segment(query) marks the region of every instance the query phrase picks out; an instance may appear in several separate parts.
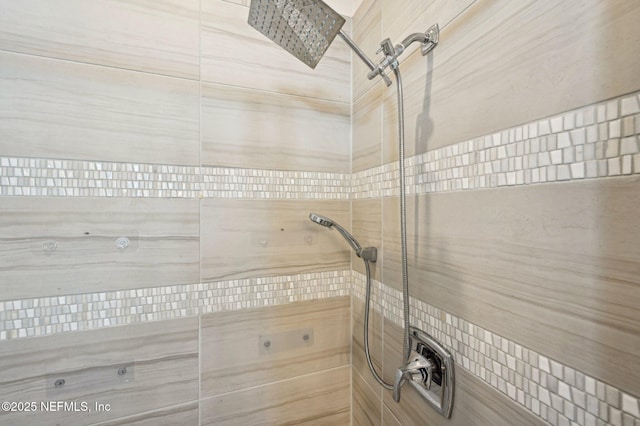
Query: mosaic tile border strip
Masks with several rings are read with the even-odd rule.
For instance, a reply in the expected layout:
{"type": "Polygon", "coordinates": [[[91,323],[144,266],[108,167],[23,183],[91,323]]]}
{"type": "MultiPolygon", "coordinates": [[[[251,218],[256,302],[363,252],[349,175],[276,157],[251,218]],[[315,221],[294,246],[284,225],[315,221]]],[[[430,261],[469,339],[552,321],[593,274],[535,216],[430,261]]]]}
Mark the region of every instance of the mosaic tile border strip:
{"type": "MultiPolygon", "coordinates": [[[[640,400],[635,397],[565,365],[557,362],[487,330],[411,297],[411,324],[420,328],[442,342],[452,351],[457,364],[552,425],[631,425],[640,426],[640,400]]],[[[402,328],[402,293],[375,280],[373,281],[372,306],[402,328]]],[[[366,280],[364,275],[354,272],[352,295],[364,300],[366,280]]]]}
{"type": "Polygon", "coordinates": [[[0,341],[122,325],[200,315],[209,313],[270,306],[309,300],[350,295],[351,279],[351,270],[292,275],[243,279],[216,282],[178,285],[63,296],[48,297],[0,302],[0,341]]]}
{"type": "Polygon", "coordinates": [[[202,196],[206,198],[239,198],[262,199],[333,199],[346,200],[350,199],[350,174],[306,171],[286,171],[251,169],[237,169],[206,167],[202,167],[202,196]]]}
{"type": "Polygon", "coordinates": [[[306,171],[293,171],[145,164],[44,159],[15,157],[0,157],[0,196],[94,197],[179,198],[287,199],[350,199],[350,174],[306,171]]]}
{"type": "MultiPolygon", "coordinates": [[[[611,100],[466,141],[405,159],[407,193],[414,194],[478,189],[640,174],[640,92],[611,100]]],[[[397,196],[399,172],[397,163],[391,163],[352,174],[352,195],[354,199],[397,196]]]]}

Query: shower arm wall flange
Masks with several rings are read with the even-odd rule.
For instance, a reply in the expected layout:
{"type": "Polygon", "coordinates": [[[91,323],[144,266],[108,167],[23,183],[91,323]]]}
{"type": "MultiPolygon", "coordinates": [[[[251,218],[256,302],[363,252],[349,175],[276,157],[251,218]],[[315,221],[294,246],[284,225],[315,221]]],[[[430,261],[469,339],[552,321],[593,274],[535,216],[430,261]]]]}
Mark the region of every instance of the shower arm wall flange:
{"type": "Polygon", "coordinates": [[[422,42],[421,51],[423,56],[426,56],[429,52],[435,48],[439,41],[439,25],[436,23],[428,29],[425,33],[426,41],[422,42]]]}

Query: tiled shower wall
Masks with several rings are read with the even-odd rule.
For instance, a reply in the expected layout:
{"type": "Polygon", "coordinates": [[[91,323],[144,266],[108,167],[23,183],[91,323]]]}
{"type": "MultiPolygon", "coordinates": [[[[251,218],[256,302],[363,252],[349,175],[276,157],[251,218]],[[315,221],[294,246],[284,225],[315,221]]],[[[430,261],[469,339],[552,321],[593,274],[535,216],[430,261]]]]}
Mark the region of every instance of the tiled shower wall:
{"type": "Polygon", "coordinates": [[[68,424],[152,422],[156,424],[255,424],[252,414],[275,423],[311,418],[337,423],[349,422],[349,387],[350,259],[341,239],[307,220],[308,211],[320,211],[346,224],[350,218],[350,50],[336,42],[316,70],[310,70],[247,25],[248,6],[246,1],[201,0],[148,2],[103,0],[29,1],[0,3],[0,353],[2,401],[24,402],[76,400],[110,404],[111,410],[48,410],[2,409],[1,424],[49,424],[54,419],[68,424]],[[295,358],[297,368],[281,368],[295,358]]]}
{"type": "MultiPolygon", "coordinates": [[[[347,48],[337,42],[315,71],[308,70],[246,26],[246,1],[207,0],[199,2],[122,3],[113,1],[49,3],[36,0],[3,5],[1,33],[0,183],[2,256],[0,316],[0,353],[7,400],[61,400],[93,394],[116,408],[87,417],[68,411],[59,413],[65,423],[152,421],[156,424],[256,422],[246,408],[259,401],[260,420],[290,421],[283,413],[342,423],[348,416],[349,345],[342,332],[351,280],[347,250],[339,237],[307,222],[306,212],[317,209],[343,223],[349,222],[349,199],[353,198],[353,231],[362,242],[382,248],[374,281],[378,293],[372,326],[374,361],[389,379],[399,362],[398,243],[395,91],[365,80],[360,62],[353,63],[353,162],[349,165],[350,64],[347,48]],[[253,369],[252,356],[276,356],[257,378],[244,376],[241,361],[253,369]],[[296,360],[303,370],[276,369],[275,364],[296,360]],[[314,388],[318,411],[301,401],[314,388]],[[232,346],[233,361],[215,349],[232,346]],[[110,371],[128,368],[115,384],[110,371]],[[235,310],[264,307],[237,317],[235,310]],[[318,363],[308,343],[324,355],[318,363]],[[243,352],[252,339],[263,345],[243,352]],[[243,334],[233,328],[244,320],[243,334]]],[[[439,21],[444,40],[429,58],[407,53],[402,67],[406,88],[413,323],[441,338],[458,360],[455,424],[631,424],[638,419],[636,366],[640,352],[637,303],[638,107],[637,7],[629,1],[613,5],[600,2],[400,2],[365,1],[355,18],[355,38],[371,55],[387,35],[394,41],[439,21]]],[[[353,423],[444,423],[407,389],[397,406],[374,384],[361,359],[362,269],[354,261],[353,423]]],[[[0,422],[48,423],[52,417],[41,412],[19,417],[0,415],[0,422]]]]}
{"type": "MultiPolygon", "coordinates": [[[[380,40],[388,36],[396,43],[411,32],[423,31],[436,22],[441,26],[441,42],[431,55],[406,54],[401,67],[405,85],[409,275],[413,322],[450,347],[456,361],[456,397],[451,421],[439,417],[410,389],[405,389],[400,405],[372,379],[364,361],[361,336],[364,270],[354,258],[353,417],[357,424],[475,424],[640,425],[638,368],[640,364],[640,266],[638,206],[640,202],[640,60],[638,56],[640,7],[634,2],[473,1],[433,2],[370,0],[364,2],[354,17],[354,39],[369,52],[375,51],[380,40]]],[[[354,62],[352,211],[354,232],[366,243],[380,248],[374,276],[375,307],[371,331],[373,361],[389,382],[401,360],[401,301],[396,90],[365,79],[365,68],[354,62]]]]}

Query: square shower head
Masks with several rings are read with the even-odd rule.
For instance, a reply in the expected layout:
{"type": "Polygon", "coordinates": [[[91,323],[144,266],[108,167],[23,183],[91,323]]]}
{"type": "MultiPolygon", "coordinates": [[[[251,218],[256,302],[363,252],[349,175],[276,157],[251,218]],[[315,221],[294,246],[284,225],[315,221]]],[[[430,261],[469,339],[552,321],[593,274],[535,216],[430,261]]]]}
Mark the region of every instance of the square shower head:
{"type": "Polygon", "coordinates": [[[345,22],[345,19],[327,5],[322,0],[251,0],[248,23],[256,29],[310,67],[314,69],[345,22]]]}

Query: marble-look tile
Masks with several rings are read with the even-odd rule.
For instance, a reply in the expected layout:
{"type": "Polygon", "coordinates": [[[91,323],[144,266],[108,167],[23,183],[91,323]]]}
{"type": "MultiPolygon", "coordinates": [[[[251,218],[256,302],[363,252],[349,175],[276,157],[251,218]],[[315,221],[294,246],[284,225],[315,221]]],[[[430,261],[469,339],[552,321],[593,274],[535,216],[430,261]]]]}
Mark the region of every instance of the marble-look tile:
{"type": "Polygon", "coordinates": [[[381,147],[382,135],[382,92],[384,88],[384,83],[379,82],[362,96],[355,100],[353,107],[352,130],[352,171],[355,172],[382,165],[381,147]]]}
{"type": "MultiPolygon", "coordinates": [[[[203,0],[202,5],[201,59],[201,79],[205,81],[229,85],[341,102],[350,102],[351,97],[350,88],[350,48],[341,40],[335,39],[314,71],[247,24],[248,8],[220,0],[203,0]]],[[[349,30],[347,23],[344,27],[349,30]]]]}
{"type": "MultiPolygon", "coordinates": [[[[352,308],[352,328],[351,359],[354,375],[357,373],[366,386],[379,399],[381,396],[382,389],[369,369],[365,354],[364,343],[364,311],[365,305],[364,301],[356,297],[352,297],[351,310],[352,308]]],[[[371,360],[378,374],[382,374],[383,346],[382,348],[383,318],[379,310],[375,310],[373,303],[369,313],[369,322],[368,333],[369,345],[371,360]]]]}
{"type": "Polygon", "coordinates": [[[352,371],[352,393],[351,397],[352,411],[352,424],[355,426],[377,426],[381,425],[381,419],[382,415],[381,406],[382,408],[381,396],[379,392],[377,394],[367,385],[365,381],[354,368],[352,371]]]}
{"type": "Polygon", "coordinates": [[[97,0],[89,3],[82,0],[68,0],[54,5],[45,0],[25,0],[19,2],[3,1],[0,19],[0,50],[22,53],[146,72],[195,79],[199,77],[199,0],[165,0],[154,2],[135,1],[97,0]]]}
{"type": "Polygon", "coordinates": [[[205,399],[201,400],[201,424],[221,426],[228,425],[313,425],[332,426],[337,425],[346,426],[350,424],[350,405],[349,401],[350,391],[350,366],[344,366],[339,368],[306,375],[205,399]]]}
{"type": "MultiPolygon", "coordinates": [[[[382,40],[382,29],[381,0],[373,0],[372,2],[368,1],[360,9],[354,20],[354,32],[352,37],[360,49],[376,64],[380,59],[380,56],[376,54],[382,40]]],[[[352,86],[353,100],[355,101],[381,81],[381,77],[377,77],[373,80],[368,80],[367,75],[370,71],[367,66],[357,55],[352,54],[352,86]]]]}
{"type": "Polygon", "coordinates": [[[201,393],[202,397],[219,395],[315,372],[348,365],[350,350],[350,301],[347,296],[257,309],[217,313],[201,317],[201,393]]]}
{"type": "Polygon", "coordinates": [[[3,413],[0,417],[0,424],[49,424],[53,421],[71,425],[80,425],[116,419],[163,409],[170,406],[197,401],[198,397],[198,318],[184,319],[111,328],[46,337],[5,342],[0,345],[0,363],[3,367],[0,373],[0,398],[4,401],[74,401],[87,403],[91,411],[60,410],[53,413],[41,409],[28,413],[3,413]],[[109,404],[110,409],[101,411],[95,409],[95,403],[109,404]],[[122,366],[127,366],[126,374],[117,373],[122,366]],[[64,380],[64,384],[56,387],[54,382],[64,380]]]}
{"type": "MultiPolygon", "coordinates": [[[[477,0],[432,0],[428,1],[420,0],[382,0],[383,32],[395,44],[399,43],[407,36],[414,33],[424,33],[428,28],[437,23],[442,30],[477,0]]],[[[410,55],[419,48],[419,43],[415,43],[403,53],[403,59],[410,55]]]]}
{"type": "Polygon", "coordinates": [[[11,340],[100,328],[194,316],[215,312],[230,311],[286,304],[319,299],[348,296],[351,288],[351,270],[342,270],[233,280],[108,291],[14,300],[0,301],[0,340],[11,340]]]}
{"type": "MultiPolygon", "coordinates": [[[[478,0],[444,29],[441,34],[442,43],[427,57],[416,54],[406,57],[402,63],[405,99],[407,155],[422,152],[554,114],[632,92],[637,90],[637,71],[640,67],[640,57],[634,54],[640,30],[636,23],[640,17],[640,6],[633,2],[578,4],[550,1],[533,1],[519,2],[478,0]],[[581,28],[580,37],[576,37],[573,28],[581,28]],[[611,50],[605,46],[617,46],[611,50]]],[[[384,124],[387,129],[394,129],[395,91],[388,89],[385,110],[390,112],[384,124]]],[[[385,146],[389,147],[384,161],[397,160],[395,133],[385,133],[385,146]]],[[[425,17],[427,27],[432,20],[425,17]]]]}
{"type": "Polygon", "coordinates": [[[385,426],[403,426],[393,413],[391,411],[386,404],[383,404],[382,425],[385,426]]]}
{"type": "Polygon", "coordinates": [[[5,52],[0,52],[0,133],[3,137],[0,145],[3,155],[28,157],[117,161],[190,165],[197,165],[199,160],[199,89],[198,82],[175,78],[5,52]]]}
{"type": "Polygon", "coordinates": [[[274,201],[205,199],[201,201],[201,281],[212,281],[233,278],[257,277],[283,274],[345,269],[349,268],[350,248],[337,231],[323,227],[312,222],[307,218],[311,211],[328,217],[342,224],[348,223],[349,215],[348,201],[274,201]]]}
{"type": "Polygon", "coordinates": [[[0,260],[5,267],[0,268],[0,281],[2,285],[2,299],[9,300],[32,297],[65,295],[90,292],[107,291],[194,282],[199,282],[198,273],[199,224],[197,200],[163,199],[55,198],[38,198],[4,197],[0,209],[0,260]]]}
{"type": "MultiPolygon", "coordinates": [[[[374,262],[370,262],[370,271],[373,279],[380,279],[382,276],[383,253],[382,242],[383,223],[382,214],[382,200],[376,199],[369,199],[365,200],[352,200],[352,219],[351,232],[358,240],[363,247],[373,247],[377,248],[378,261],[374,262]]],[[[365,275],[365,266],[363,261],[352,251],[352,269],[365,275]]]]}
{"type": "Polygon", "coordinates": [[[199,406],[197,401],[188,403],[164,407],[158,410],[138,414],[131,416],[93,424],[93,426],[118,426],[122,425],[135,426],[173,426],[177,425],[190,426],[199,426],[199,406]]]}
{"type": "MultiPolygon", "coordinates": [[[[408,198],[409,274],[413,296],[506,337],[588,375],[636,395],[640,393],[638,373],[627,367],[640,363],[640,315],[638,310],[640,249],[636,242],[640,236],[640,223],[635,212],[640,199],[637,177],[572,182],[559,185],[534,185],[508,189],[425,195],[408,198]],[[608,363],[608,369],[601,369],[602,363],[608,363]]],[[[396,233],[384,232],[384,282],[400,290],[399,239],[396,233]]],[[[387,199],[384,204],[384,222],[392,228],[398,227],[397,199],[387,199]]]]}
{"type": "Polygon", "coordinates": [[[237,4],[237,5],[248,6],[250,5],[250,0],[222,0],[227,2],[237,4]]]}
{"type": "Polygon", "coordinates": [[[332,172],[350,172],[350,107],[348,103],[326,101],[317,99],[204,83],[202,87],[202,118],[201,131],[202,145],[201,164],[206,165],[230,167],[263,168],[267,165],[269,169],[284,170],[308,170],[332,172]]]}
{"type": "MultiPolygon", "coordinates": [[[[401,243],[400,202],[398,197],[383,198],[382,213],[384,224],[383,230],[382,271],[381,282],[401,292],[402,290],[401,249],[401,243]]],[[[407,219],[407,226],[410,220],[409,213],[414,211],[414,197],[406,197],[407,219]]],[[[411,243],[407,238],[407,251],[411,243]]],[[[419,227],[415,228],[410,229],[417,229],[417,233],[423,229],[419,227]]],[[[413,264],[414,259],[413,255],[410,263],[413,264]]],[[[410,235],[407,227],[407,237],[410,235]]],[[[415,286],[410,286],[411,290],[415,286]]],[[[416,294],[412,292],[412,295],[416,294]]]]}

